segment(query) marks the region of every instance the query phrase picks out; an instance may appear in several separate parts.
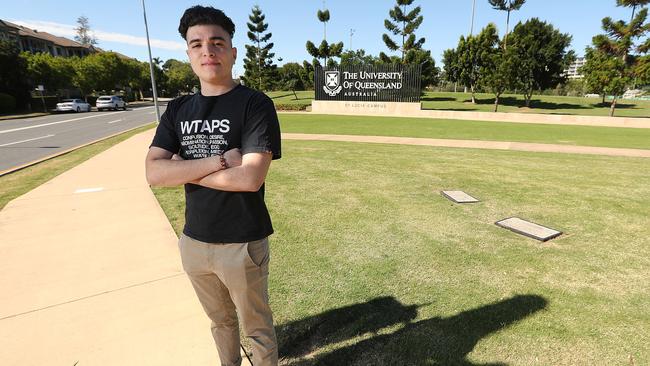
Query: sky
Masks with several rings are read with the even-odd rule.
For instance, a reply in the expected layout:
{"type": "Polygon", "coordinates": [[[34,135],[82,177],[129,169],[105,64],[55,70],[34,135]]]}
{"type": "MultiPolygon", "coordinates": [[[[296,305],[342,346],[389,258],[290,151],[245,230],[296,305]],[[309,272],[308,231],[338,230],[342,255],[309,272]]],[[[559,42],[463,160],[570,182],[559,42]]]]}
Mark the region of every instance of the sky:
{"type": "MultiPolygon", "coordinates": [[[[207,5],[222,9],[235,22],[236,30],[233,42],[239,53],[233,72],[235,77],[243,73],[244,44],[248,43],[246,23],[254,5],[259,5],[266,17],[272,39],[278,65],[312,59],[305,49],[305,42],[310,40],[318,45],[323,38],[324,28],[315,15],[318,9],[328,8],[332,17],[327,25],[327,41],[332,42],[344,42],[344,49],[364,49],[367,54],[377,55],[382,51],[391,54],[382,41],[381,35],[387,32],[383,25],[389,11],[395,4],[395,0],[247,0],[216,0],[209,2],[178,0],[145,0],[152,55],[165,60],[172,58],[187,61],[185,42],[177,31],[179,19],[186,8],[196,5],[207,5]]],[[[0,18],[32,28],[73,39],[77,18],[82,15],[87,16],[100,48],[119,52],[146,62],[148,57],[141,0],[116,0],[108,2],[61,0],[33,0],[11,1],[3,1],[0,18]]],[[[562,32],[573,36],[571,48],[581,57],[593,36],[602,32],[601,21],[605,16],[629,21],[632,9],[615,7],[616,0],[528,0],[520,10],[510,14],[510,29],[519,22],[535,17],[550,23],[562,32]]],[[[441,66],[442,51],[457,46],[459,37],[470,33],[473,0],[415,0],[413,4],[421,6],[424,21],[415,34],[426,39],[423,48],[431,50],[437,66],[441,66]]],[[[475,0],[474,33],[478,32],[489,23],[495,23],[502,36],[506,30],[506,13],[492,9],[487,0],[475,0]]]]}

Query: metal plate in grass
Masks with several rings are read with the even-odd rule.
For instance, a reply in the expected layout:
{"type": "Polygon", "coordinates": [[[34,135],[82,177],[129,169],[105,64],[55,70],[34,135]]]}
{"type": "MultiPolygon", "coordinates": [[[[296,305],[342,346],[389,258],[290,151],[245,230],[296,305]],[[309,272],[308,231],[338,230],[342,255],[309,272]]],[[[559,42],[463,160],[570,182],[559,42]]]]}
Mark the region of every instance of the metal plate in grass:
{"type": "Polygon", "coordinates": [[[554,238],[562,234],[562,232],[537,224],[515,217],[511,217],[496,222],[495,224],[519,234],[544,242],[554,238]]]}
{"type": "Polygon", "coordinates": [[[458,203],[473,203],[480,202],[479,200],[462,191],[441,191],[441,194],[452,201],[458,203]]]}

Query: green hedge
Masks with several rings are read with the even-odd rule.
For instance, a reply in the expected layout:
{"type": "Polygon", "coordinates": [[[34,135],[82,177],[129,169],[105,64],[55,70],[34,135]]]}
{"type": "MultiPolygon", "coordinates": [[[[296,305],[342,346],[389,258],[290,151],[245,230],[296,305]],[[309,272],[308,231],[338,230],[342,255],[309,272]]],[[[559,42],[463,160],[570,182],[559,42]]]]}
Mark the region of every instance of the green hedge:
{"type": "Polygon", "coordinates": [[[14,97],[8,94],[2,93],[0,93],[0,113],[7,113],[12,112],[15,110],[16,106],[16,101],[14,97]]]}
{"type": "Polygon", "coordinates": [[[298,111],[302,110],[306,110],[306,108],[310,105],[306,104],[275,104],[276,111],[277,110],[294,110],[294,111],[298,110],[298,111]]]}

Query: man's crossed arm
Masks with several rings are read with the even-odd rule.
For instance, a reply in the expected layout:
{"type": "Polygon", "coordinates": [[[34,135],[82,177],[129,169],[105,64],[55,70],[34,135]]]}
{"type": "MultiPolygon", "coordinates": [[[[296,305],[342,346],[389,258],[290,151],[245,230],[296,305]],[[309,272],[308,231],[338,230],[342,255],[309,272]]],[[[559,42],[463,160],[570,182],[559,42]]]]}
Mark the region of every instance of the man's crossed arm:
{"type": "Polygon", "coordinates": [[[242,156],[237,148],[224,153],[225,166],[220,156],[214,156],[202,159],[184,160],[177,155],[158,147],[151,147],[146,158],[146,175],[148,183],[153,186],[175,186],[190,183],[224,191],[257,192],[264,182],[272,159],[272,153],[248,153],[242,156]]]}

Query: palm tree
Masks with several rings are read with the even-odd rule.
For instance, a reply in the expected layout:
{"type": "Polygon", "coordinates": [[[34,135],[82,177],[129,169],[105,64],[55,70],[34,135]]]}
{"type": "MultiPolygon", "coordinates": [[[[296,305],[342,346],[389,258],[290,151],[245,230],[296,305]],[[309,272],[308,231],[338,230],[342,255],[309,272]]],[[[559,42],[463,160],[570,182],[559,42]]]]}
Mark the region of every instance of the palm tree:
{"type": "MultiPolygon", "coordinates": [[[[504,42],[504,49],[508,48],[507,47],[507,39],[509,31],[509,24],[510,12],[518,10],[523,6],[526,0],[488,0],[489,4],[495,9],[498,10],[507,11],[507,17],[506,30],[504,42]]],[[[623,0],[616,0],[619,1],[625,1],[623,0]]],[[[646,0],[646,1],[650,1],[650,0],[646,0]]]]}
{"type": "Polygon", "coordinates": [[[650,3],[650,0],[616,0],[618,6],[628,7],[632,7],[632,10],[631,23],[634,18],[637,6],[641,6],[641,7],[650,3]]]}

